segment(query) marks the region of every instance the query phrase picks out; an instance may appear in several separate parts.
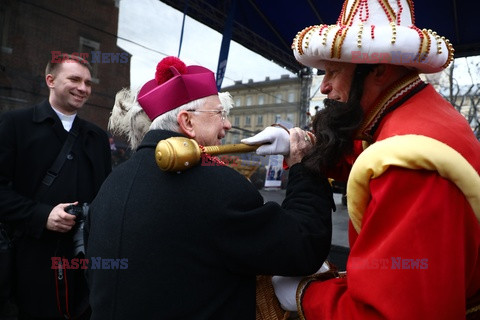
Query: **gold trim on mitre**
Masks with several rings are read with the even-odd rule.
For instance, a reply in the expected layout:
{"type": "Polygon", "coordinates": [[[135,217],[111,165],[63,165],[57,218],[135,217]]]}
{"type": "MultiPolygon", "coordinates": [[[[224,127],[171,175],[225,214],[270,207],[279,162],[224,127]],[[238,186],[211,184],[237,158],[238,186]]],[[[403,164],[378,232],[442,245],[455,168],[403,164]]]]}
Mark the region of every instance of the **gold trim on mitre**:
{"type": "Polygon", "coordinates": [[[336,24],[328,26],[320,25],[298,33],[293,42],[292,49],[296,59],[303,65],[318,68],[324,70],[324,61],[333,61],[360,64],[371,64],[384,63],[404,66],[417,69],[421,73],[435,73],[447,68],[453,59],[454,50],[449,41],[430,30],[420,30],[414,24],[414,9],[412,0],[345,0],[340,14],[336,24]],[[370,30],[370,37],[363,35],[364,30],[370,30]],[[304,36],[308,31],[308,39],[304,36]]]}
{"type": "Polygon", "coordinates": [[[401,136],[394,136],[374,143],[361,153],[353,165],[347,184],[347,205],[350,218],[354,228],[359,233],[361,229],[363,217],[371,196],[369,186],[370,180],[378,178],[392,166],[415,170],[422,170],[436,171],[439,175],[455,184],[462,192],[472,208],[477,219],[480,223],[480,175],[467,160],[458,152],[446,144],[429,137],[418,135],[403,135],[401,136]]]}

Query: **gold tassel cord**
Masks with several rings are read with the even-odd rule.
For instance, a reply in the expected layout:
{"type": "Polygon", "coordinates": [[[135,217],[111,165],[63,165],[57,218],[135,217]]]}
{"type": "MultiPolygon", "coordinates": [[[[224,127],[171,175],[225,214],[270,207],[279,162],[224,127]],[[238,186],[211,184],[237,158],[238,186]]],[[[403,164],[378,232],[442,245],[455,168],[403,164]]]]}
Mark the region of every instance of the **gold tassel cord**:
{"type": "MultiPolygon", "coordinates": [[[[199,145],[195,140],[182,137],[172,137],[161,141],[156,145],[155,156],[156,162],[160,169],[166,171],[183,171],[195,165],[200,161],[202,152],[199,145]]],[[[231,144],[226,145],[214,146],[204,146],[204,152],[211,155],[215,155],[231,153],[248,153],[256,150],[261,145],[231,144]]]]}

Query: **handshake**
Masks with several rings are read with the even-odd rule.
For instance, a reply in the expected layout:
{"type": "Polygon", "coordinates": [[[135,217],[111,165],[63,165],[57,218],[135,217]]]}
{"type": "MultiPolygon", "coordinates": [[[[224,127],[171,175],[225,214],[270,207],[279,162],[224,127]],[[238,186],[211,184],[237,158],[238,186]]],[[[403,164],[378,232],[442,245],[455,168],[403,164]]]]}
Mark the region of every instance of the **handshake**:
{"type": "Polygon", "coordinates": [[[252,137],[240,140],[243,143],[249,145],[262,145],[255,151],[259,155],[271,155],[275,154],[288,156],[290,153],[290,147],[291,143],[303,142],[309,146],[309,148],[313,145],[315,138],[313,134],[295,127],[289,131],[284,127],[271,126],[264,129],[264,130],[252,137]]]}

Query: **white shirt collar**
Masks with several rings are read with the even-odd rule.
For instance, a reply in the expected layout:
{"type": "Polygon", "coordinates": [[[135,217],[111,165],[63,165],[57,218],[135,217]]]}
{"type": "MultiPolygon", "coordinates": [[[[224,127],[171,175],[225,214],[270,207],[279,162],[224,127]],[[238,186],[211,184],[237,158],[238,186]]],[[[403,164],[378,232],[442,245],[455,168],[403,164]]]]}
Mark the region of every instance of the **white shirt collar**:
{"type": "Polygon", "coordinates": [[[67,115],[62,113],[53,107],[52,108],[58,116],[61,121],[63,126],[65,130],[69,132],[73,124],[73,122],[76,116],[76,113],[72,115],[67,115]]]}

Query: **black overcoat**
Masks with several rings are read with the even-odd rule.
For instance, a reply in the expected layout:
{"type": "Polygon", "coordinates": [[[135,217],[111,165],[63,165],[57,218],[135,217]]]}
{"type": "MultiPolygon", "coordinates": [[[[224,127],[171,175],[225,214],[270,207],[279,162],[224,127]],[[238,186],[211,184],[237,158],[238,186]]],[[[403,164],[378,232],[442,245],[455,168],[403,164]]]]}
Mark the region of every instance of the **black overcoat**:
{"type": "Polygon", "coordinates": [[[136,153],[126,162],[115,169],[105,182],[92,205],[89,219],[87,255],[91,264],[87,274],[91,291],[90,300],[93,311],[92,319],[255,319],[255,274],[306,275],[315,272],[327,256],[330,247],[332,195],[330,186],[325,178],[318,179],[306,173],[300,163],[290,169],[286,198],[282,206],[272,202],[264,203],[262,196],[247,179],[231,168],[218,165],[206,166],[201,164],[181,173],[161,171],[155,163],[154,152],[157,142],[177,134],[168,131],[155,130],[148,132],[136,153]]]}
{"type": "MultiPolygon", "coordinates": [[[[37,316],[51,317],[60,315],[57,309],[54,275],[52,268],[52,257],[63,256],[70,260],[73,256],[72,245],[72,232],[65,234],[49,231],[45,228],[48,215],[56,204],[69,202],[91,202],[106,177],[111,171],[111,158],[107,133],[93,124],[81,119],[77,115],[75,119],[80,125],[79,135],[72,150],[70,159],[66,160],[59,175],[53,184],[41,199],[35,199],[37,190],[46,172],[53,163],[59,153],[68,134],[64,129],[60,120],[48,102],[45,101],[33,107],[6,112],[0,116],[0,221],[15,225],[20,238],[16,240],[16,253],[17,297],[19,305],[25,312],[37,316]]],[[[71,292],[70,301],[70,312],[74,315],[75,301],[84,298],[77,291],[75,279],[81,276],[81,272],[69,272],[68,286],[71,292]]]]}

